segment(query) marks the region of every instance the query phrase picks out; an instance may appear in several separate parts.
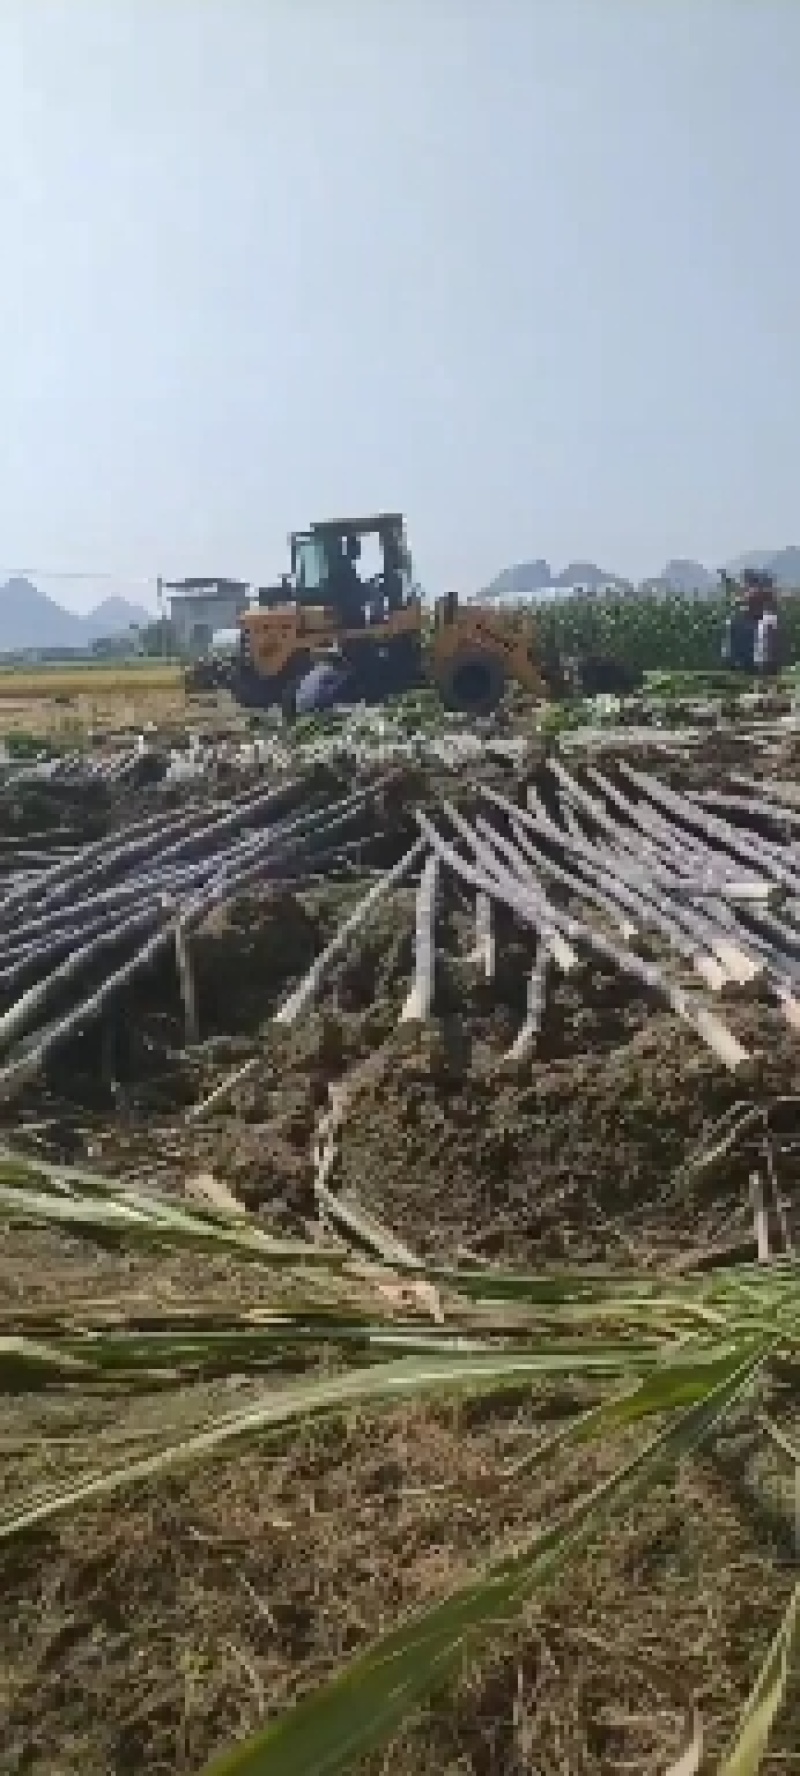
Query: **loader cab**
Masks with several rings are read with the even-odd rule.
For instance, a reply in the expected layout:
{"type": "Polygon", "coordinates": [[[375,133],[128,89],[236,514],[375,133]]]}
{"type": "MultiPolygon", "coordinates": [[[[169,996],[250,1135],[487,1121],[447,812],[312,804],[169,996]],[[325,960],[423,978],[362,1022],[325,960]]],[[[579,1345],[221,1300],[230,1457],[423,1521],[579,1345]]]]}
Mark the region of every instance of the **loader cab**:
{"type": "Polygon", "coordinates": [[[402,516],[390,513],[355,519],[326,521],[312,525],[307,531],[294,533],[290,537],[292,576],[297,602],[326,605],[348,627],[384,620],[395,611],[405,608],[413,598],[412,568],[402,516]]]}

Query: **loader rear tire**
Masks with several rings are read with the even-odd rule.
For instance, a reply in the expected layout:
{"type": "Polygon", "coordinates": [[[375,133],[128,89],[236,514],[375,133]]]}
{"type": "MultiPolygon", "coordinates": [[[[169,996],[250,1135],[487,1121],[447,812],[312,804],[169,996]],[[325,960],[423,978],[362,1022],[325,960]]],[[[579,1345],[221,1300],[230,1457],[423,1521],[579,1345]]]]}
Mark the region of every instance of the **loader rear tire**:
{"type": "Polygon", "coordinates": [[[438,687],[446,707],[476,715],[490,714],[499,706],[506,688],[506,676],[501,665],[495,660],[473,651],[463,650],[454,655],[439,677],[438,687]]]}

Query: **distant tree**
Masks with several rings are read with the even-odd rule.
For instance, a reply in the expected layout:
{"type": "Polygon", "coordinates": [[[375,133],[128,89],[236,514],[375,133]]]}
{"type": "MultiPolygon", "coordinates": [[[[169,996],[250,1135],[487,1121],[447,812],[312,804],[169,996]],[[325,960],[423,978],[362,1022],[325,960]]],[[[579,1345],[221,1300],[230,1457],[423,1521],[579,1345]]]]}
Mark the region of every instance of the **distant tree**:
{"type": "Polygon", "coordinates": [[[172,657],[179,652],[177,640],[172,624],[168,618],[161,618],[139,630],[139,643],[142,653],[148,657],[172,657]]]}

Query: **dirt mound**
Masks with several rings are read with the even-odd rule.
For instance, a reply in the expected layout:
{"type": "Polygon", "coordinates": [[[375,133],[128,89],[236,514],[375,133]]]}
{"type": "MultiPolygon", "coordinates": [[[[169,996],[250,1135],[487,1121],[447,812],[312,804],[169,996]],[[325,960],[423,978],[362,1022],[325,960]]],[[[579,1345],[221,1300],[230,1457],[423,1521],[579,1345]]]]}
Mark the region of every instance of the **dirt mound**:
{"type": "Polygon", "coordinates": [[[203,1036],[256,1030],[275,1009],[287,984],[310,968],[323,940],[321,920],[292,893],[279,891],[269,896],[246,897],[209,918],[192,942],[194,969],[203,1036]]]}
{"type": "Polygon", "coordinates": [[[29,840],[32,835],[57,835],[76,844],[88,843],[104,835],[109,828],[112,802],[107,786],[101,782],[91,783],[49,782],[44,779],[5,784],[0,791],[0,834],[4,839],[29,840]]]}
{"type": "MultiPolygon", "coordinates": [[[[646,1263],[695,1246],[743,1200],[740,1176],[675,1195],[672,1177],[701,1133],[744,1092],[741,1083],[721,1068],[688,1030],[668,1014],[651,1013],[626,1043],[554,1060],[533,1062],[522,1081],[497,1069],[481,1071],[459,1063],[445,1025],[393,1055],[382,1077],[354,1103],[342,1140],[341,1183],[422,1253],[451,1257],[460,1248],[515,1264],[599,1260],[646,1263]]],[[[798,1089],[798,1046],[768,1009],[742,1005],[727,1010],[729,1025],[761,1056],[757,1080],[749,1089],[756,1099],[798,1089]]]]}
{"type": "MultiPolygon", "coordinates": [[[[673,1176],[698,1137],[736,1100],[764,1101],[798,1086],[798,1045],[772,1008],[746,998],[723,1002],[723,1016],[757,1061],[745,1080],[724,1070],[689,1028],[658,1007],[645,989],[594,963],[552,983],[534,1058],[520,1069],[503,1061],[523,1019],[533,938],[498,919],[495,978],[483,980],[473,958],[474,912],[454,901],[444,907],[438,931],[436,1017],[425,1027],[398,1025],[412,963],[413,888],[382,909],[357,946],[335,969],[317,1007],[288,1029],[275,1026],[271,1016],[358,898],[358,886],[343,884],[299,897],[288,893],[240,903],[202,928],[194,950],[203,1045],[182,1053],[182,1010],[170,961],[167,1010],[163,982],[151,981],[125,1010],[132,1073],[121,1089],[119,1121],[101,1136],[103,1164],[135,1174],[143,1165],[168,1186],[199,1170],[211,1170],[274,1229],[302,1233],[316,1217],[312,1147],[330,1087],[382,1050],[384,1064],[352,1100],[343,1128],[334,1186],[352,1194],[420,1253],[451,1260],[461,1252],[518,1265],[594,1261],[649,1265],[680,1256],[723,1237],[733,1216],[735,1232],[748,1233],[747,1176],[740,1166],[675,1196],[673,1176]],[[183,1111],[250,1058],[255,1064],[209,1124],[185,1125],[183,1111]]],[[[64,1062],[62,1090],[77,1099],[80,1079],[74,1053],[64,1062]]]]}

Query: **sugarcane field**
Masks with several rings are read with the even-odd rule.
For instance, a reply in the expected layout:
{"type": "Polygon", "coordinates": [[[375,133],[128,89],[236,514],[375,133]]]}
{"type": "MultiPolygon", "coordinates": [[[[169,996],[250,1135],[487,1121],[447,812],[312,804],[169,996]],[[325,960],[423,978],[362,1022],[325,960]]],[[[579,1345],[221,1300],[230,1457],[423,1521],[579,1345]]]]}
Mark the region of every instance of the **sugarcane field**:
{"type": "Polygon", "coordinates": [[[223,693],[183,695],[158,719],[126,710],[8,748],[0,785],[0,1133],[2,1426],[0,1768],[33,1776],[235,1776],[359,1772],[433,1776],[798,1769],[797,1536],[800,1019],[800,705],[790,673],[768,688],[733,692],[682,680],[560,706],[512,696],[486,720],[447,713],[431,692],[296,719],[244,713],[223,693]]]}

